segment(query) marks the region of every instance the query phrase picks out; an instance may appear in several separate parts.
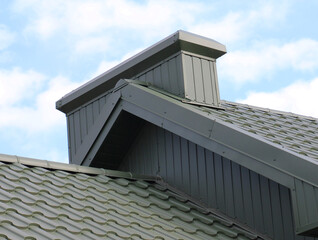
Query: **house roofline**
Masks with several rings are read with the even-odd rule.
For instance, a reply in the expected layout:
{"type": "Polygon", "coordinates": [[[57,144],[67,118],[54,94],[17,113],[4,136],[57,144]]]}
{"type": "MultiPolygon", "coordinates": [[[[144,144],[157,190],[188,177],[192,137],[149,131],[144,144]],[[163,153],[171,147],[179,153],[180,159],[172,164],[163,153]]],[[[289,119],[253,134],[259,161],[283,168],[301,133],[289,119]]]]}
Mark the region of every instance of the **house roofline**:
{"type": "Polygon", "coordinates": [[[156,177],[138,174],[133,174],[135,173],[121,171],[111,170],[100,168],[89,167],[85,166],[81,166],[73,164],[69,164],[51,161],[32,158],[23,157],[15,155],[0,154],[0,162],[13,163],[17,163],[28,166],[33,167],[39,167],[51,170],[58,170],[70,172],[75,173],[80,173],[92,175],[104,175],[110,177],[114,177],[130,179],[146,180],[152,181],[161,180],[156,177]]]}
{"type": "Polygon", "coordinates": [[[62,112],[67,113],[95,97],[114,87],[118,80],[122,78],[131,78],[137,74],[172,55],[182,50],[216,59],[226,53],[226,47],[222,44],[214,40],[194,34],[180,30],[146,49],[107,71],[67,94],[56,102],[56,108],[62,112]]]}

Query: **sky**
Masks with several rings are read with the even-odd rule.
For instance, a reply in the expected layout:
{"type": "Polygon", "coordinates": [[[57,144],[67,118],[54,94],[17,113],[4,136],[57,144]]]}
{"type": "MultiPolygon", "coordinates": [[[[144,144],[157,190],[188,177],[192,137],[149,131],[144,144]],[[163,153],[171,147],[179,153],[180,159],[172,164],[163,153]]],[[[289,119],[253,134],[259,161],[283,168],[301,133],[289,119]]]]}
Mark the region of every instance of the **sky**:
{"type": "Polygon", "coordinates": [[[204,1],[176,0],[118,0],[114,1],[100,0],[56,0],[52,1],[34,0],[1,0],[0,5],[0,153],[68,163],[66,118],[64,114],[55,109],[55,102],[67,93],[138,52],[180,29],[214,39],[227,46],[227,54],[217,60],[217,66],[221,99],[301,114],[318,118],[318,1],[314,0],[298,1],[294,0],[282,1],[209,0],[204,1]]]}

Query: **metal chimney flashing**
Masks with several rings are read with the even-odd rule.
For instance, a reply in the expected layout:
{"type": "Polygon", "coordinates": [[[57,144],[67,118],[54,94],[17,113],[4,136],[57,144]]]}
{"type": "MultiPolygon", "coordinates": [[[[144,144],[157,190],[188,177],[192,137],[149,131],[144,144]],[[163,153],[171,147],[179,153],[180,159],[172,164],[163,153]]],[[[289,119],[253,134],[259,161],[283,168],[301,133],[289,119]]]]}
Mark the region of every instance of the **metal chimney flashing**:
{"type": "Polygon", "coordinates": [[[216,59],[226,53],[226,47],[220,43],[208,38],[204,37],[184,31],[180,30],[146,49],[123,62],[109,70],[69,93],[56,102],[56,108],[61,111],[67,114],[69,112],[77,108],[86,102],[113,88],[119,79],[126,78],[131,78],[141,72],[172,55],[182,50],[196,54],[216,59]]]}

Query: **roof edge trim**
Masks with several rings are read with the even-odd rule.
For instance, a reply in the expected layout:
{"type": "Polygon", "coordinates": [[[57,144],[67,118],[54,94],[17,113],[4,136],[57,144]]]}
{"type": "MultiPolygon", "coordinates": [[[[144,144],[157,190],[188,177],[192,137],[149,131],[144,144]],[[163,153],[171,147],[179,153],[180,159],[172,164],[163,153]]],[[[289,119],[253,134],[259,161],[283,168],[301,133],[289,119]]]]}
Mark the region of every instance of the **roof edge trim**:
{"type": "MultiPolygon", "coordinates": [[[[278,145],[268,141],[223,121],[209,116],[210,114],[189,107],[185,104],[175,99],[169,97],[152,89],[131,83],[122,89],[122,99],[134,104],[139,107],[160,117],[165,120],[171,121],[204,137],[214,141],[235,151],[253,159],[291,177],[299,179],[312,185],[318,187],[318,177],[314,173],[318,168],[318,164],[312,159],[293,152],[278,145]],[[268,149],[268,154],[264,155],[264,148],[268,149]],[[202,123],[194,125],[192,121],[202,123]],[[256,149],[250,149],[251,143],[256,149]],[[240,141],[242,137],[246,140],[244,142],[240,141]],[[188,117],[180,117],[181,115],[188,117]]],[[[260,168],[254,171],[259,172],[260,168]]],[[[293,181],[289,186],[293,186],[293,181]]]]}
{"type": "Polygon", "coordinates": [[[62,112],[67,113],[77,107],[95,97],[114,87],[117,81],[122,78],[131,78],[135,75],[179,51],[183,50],[204,56],[211,57],[215,59],[225,54],[226,52],[226,47],[222,44],[214,40],[181,30],[176,32],[153,45],[100,75],[94,78],[71,92],[67,94],[56,102],[56,108],[62,112]]]}
{"type": "Polygon", "coordinates": [[[138,174],[134,174],[130,172],[126,172],[113,170],[109,170],[101,168],[97,168],[91,167],[81,166],[73,164],[69,164],[56,162],[45,160],[31,158],[23,157],[15,155],[0,154],[0,162],[13,163],[20,163],[20,164],[32,167],[41,167],[47,169],[58,170],[70,172],[87,174],[98,175],[105,175],[111,177],[119,177],[129,179],[134,179],[155,181],[159,179],[156,177],[138,174]]]}

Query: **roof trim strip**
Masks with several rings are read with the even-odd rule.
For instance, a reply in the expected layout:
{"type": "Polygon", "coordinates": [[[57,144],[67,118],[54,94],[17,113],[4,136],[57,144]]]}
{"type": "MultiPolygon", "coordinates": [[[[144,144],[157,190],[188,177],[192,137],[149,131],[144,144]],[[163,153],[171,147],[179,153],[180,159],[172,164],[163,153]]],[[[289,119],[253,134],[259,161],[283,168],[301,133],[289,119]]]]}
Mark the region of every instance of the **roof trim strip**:
{"type": "Polygon", "coordinates": [[[71,111],[86,102],[110,89],[114,87],[117,81],[122,78],[130,78],[177,52],[183,50],[204,56],[211,57],[215,59],[225,54],[226,52],[226,47],[222,44],[211,39],[187,32],[180,30],[160,41],[109,70],[84,84],[66,95],[56,102],[56,108],[62,112],[67,113],[71,111]]]}
{"type": "MultiPolygon", "coordinates": [[[[143,109],[158,116],[162,121],[161,126],[167,122],[173,123],[184,128],[202,137],[207,138],[225,147],[254,160],[280,172],[296,178],[318,187],[318,175],[314,173],[318,170],[318,164],[308,157],[297,154],[289,150],[268,141],[237,127],[218,119],[214,118],[208,113],[192,108],[186,104],[180,102],[162,94],[152,89],[146,88],[130,82],[127,86],[122,89],[122,99],[143,109]],[[266,151],[266,155],[262,154],[266,151]]],[[[265,172],[257,166],[254,171],[258,172],[265,172]]],[[[289,182],[288,187],[293,186],[293,182],[289,182]]],[[[282,182],[282,184],[286,186],[286,182],[282,182]]],[[[220,153],[226,157],[224,153],[220,153]]]]}
{"type": "Polygon", "coordinates": [[[69,164],[50,161],[31,158],[16,156],[18,155],[12,155],[0,154],[0,162],[13,163],[19,163],[27,166],[34,167],[41,167],[47,169],[59,170],[64,171],[76,173],[81,173],[95,175],[105,175],[111,177],[117,177],[131,179],[138,179],[154,181],[159,180],[155,177],[138,174],[134,174],[130,172],[126,172],[113,170],[109,170],[100,168],[95,168],[91,167],[81,166],[73,164],[69,164]]]}

